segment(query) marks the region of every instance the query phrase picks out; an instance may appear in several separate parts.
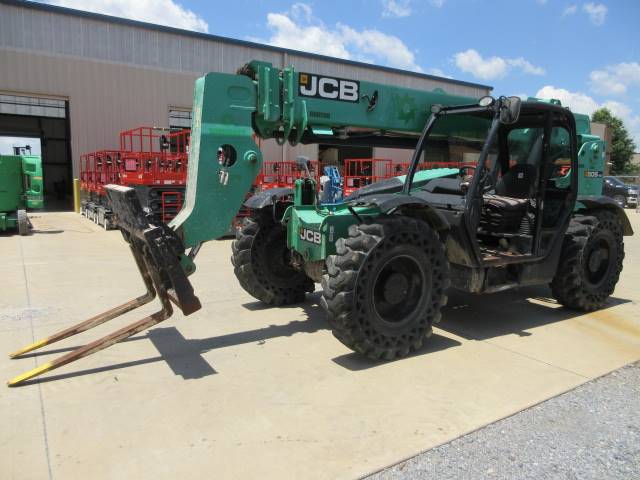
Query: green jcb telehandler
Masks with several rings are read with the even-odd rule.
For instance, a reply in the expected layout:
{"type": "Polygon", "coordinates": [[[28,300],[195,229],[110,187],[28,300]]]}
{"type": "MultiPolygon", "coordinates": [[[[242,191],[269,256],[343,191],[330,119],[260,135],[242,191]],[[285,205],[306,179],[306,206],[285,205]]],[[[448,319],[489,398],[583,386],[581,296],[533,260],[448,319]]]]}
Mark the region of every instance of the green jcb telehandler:
{"type": "Polygon", "coordinates": [[[440,91],[423,91],[276,68],[265,62],[250,62],[235,75],[212,73],[196,80],[186,202],[180,214],[167,225],[149,223],[132,189],[114,185],[106,188],[124,238],[129,244],[148,290],[146,294],[14,353],[14,357],[96,326],[159,297],[161,310],[135,323],[11,380],[11,386],[93,353],[170,317],[173,303],[187,316],[201,307],[188,278],[195,270],[194,260],[204,242],[223,236],[261,167],[262,157],[254,136],[290,143],[381,146],[413,149],[409,174],[366,186],[337,204],[321,204],[312,178],[297,180],[294,189],[275,189],[258,194],[244,203],[252,212],[233,244],[232,263],[241,287],[264,303],[276,306],[300,302],[321,283],[321,301],[335,337],[351,349],[373,359],[398,359],[421,347],[440,318],[449,287],[480,294],[499,291],[521,285],[548,284],[556,300],[567,307],[587,311],[601,307],[614,290],[624,261],[623,236],[633,234],[628,218],[614,201],[601,196],[605,144],[590,133],[589,118],[564,109],[559,103],[501,97],[463,98],[440,91]],[[422,169],[428,162],[454,162],[459,168],[422,169]]]}
{"type": "Polygon", "coordinates": [[[26,209],[37,209],[43,207],[43,186],[41,157],[30,153],[30,147],[14,147],[14,155],[0,155],[0,232],[17,229],[20,235],[25,235],[29,233],[30,225],[26,209]]]}

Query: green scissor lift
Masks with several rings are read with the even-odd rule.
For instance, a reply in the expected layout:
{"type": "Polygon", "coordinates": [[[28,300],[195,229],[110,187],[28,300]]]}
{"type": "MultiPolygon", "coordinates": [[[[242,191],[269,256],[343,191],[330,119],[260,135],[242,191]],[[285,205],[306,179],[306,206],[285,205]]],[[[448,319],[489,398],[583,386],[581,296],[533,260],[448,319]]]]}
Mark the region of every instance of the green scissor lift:
{"type": "Polygon", "coordinates": [[[43,208],[43,186],[41,157],[37,155],[0,155],[0,232],[17,228],[21,236],[29,232],[29,221],[26,213],[27,209],[43,208]]]}

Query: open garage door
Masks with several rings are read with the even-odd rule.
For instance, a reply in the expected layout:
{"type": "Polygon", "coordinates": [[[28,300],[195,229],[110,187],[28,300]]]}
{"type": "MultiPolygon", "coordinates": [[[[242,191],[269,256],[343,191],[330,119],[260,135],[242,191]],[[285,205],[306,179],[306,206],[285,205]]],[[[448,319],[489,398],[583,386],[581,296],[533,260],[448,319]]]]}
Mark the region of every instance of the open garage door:
{"type": "Polygon", "coordinates": [[[64,99],[39,97],[26,95],[10,94],[0,94],[0,137],[40,138],[43,169],[43,174],[45,193],[45,210],[72,210],[72,165],[69,129],[69,116],[68,101],[64,99]]]}

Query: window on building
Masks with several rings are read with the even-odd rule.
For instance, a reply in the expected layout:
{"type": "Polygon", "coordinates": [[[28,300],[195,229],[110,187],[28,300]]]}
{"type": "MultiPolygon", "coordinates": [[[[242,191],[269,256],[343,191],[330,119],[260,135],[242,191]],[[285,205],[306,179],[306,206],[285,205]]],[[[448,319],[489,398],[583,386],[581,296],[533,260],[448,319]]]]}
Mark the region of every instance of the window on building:
{"type": "Polygon", "coordinates": [[[65,100],[52,99],[17,95],[0,94],[0,114],[7,114],[33,116],[56,118],[66,118],[66,109],[65,100]]]}
{"type": "Polygon", "coordinates": [[[191,127],[191,122],[192,114],[190,110],[169,109],[169,129],[182,129],[191,127]]]}

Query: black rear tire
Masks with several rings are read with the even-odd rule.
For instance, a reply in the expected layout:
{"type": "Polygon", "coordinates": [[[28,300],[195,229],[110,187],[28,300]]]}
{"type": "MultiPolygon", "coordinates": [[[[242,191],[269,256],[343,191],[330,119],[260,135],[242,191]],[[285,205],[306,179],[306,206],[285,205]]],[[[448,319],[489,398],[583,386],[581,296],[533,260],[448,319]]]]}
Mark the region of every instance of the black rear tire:
{"type": "Polygon", "coordinates": [[[584,311],[591,311],[601,308],[614,291],[623,267],[624,252],[623,229],[615,213],[603,210],[588,215],[576,215],[572,220],[565,236],[560,262],[555,276],[550,285],[554,297],[560,304],[573,309],[584,311]]]}
{"type": "Polygon", "coordinates": [[[427,223],[408,217],[391,216],[376,218],[374,223],[364,223],[350,226],[348,239],[340,238],[336,244],[337,254],[327,258],[327,272],[322,279],[323,295],[321,301],[335,337],[352,350],[375,360],[381,359],[390,360],[403,357],[420,348],[432,332],[432,325],[441,319],[440,309],[447,303],[446,291],[449,285],[449,268],[443,245],[438,235],[427,223]]]}
{"type": "Polygon", "coordinates": [[[25,210],[17,210],[17,223],[19,235],[24,236],[29,234],[29,222],[27,214],[25,210]]]}
{"type": "Polygon", "coordinates": [[[243,222],[242,227],[236,231],[236,239],[232,244],[232,252],[231,261],[234,267],[234,272],[244,290],[257,299],[268,305],[278,306],[304,302],[307,292],[313,292],[315,288],[314,282],[303,272],[294,268],[290,262],[290,253],[286,241],[286,229],[280,224],[275,222],[270,212],[257,211],[250,217],[246,217],[243,222]]]}

